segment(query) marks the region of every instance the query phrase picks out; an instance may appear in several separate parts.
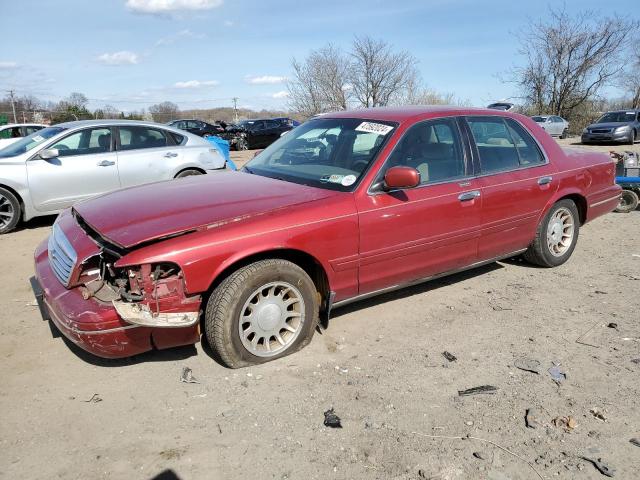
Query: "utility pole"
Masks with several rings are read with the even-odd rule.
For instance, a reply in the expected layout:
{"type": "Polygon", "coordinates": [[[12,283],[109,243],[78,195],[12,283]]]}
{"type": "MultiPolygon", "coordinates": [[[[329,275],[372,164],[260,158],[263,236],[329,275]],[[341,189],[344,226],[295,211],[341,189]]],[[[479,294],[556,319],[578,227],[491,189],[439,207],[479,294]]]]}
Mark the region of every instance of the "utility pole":
{"type": "Polygon", "coordinates": [[[8,92],[10,97],[12,106],[14,121],[14,123],[18,123],[17,120],[16,112],[15,107],[14,94],[15,94],[14,90],[9,90],[8,92]]]}
{"type": "Polygon", "coordinates": [[[234,97],[232,98],[234,109],[234,123],[238,124],[238,114],[237,105],[238,97],[234,97]]]}

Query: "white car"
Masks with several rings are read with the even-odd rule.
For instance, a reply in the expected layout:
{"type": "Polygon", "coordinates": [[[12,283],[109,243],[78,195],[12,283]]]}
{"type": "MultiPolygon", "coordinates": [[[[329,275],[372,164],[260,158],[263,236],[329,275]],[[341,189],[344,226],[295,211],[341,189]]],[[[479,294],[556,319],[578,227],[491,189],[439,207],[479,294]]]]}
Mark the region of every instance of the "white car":
{"type": "Polygon", "coordinates": [[[37,216],[55,214],[81,200],[118,189],[151,182],[207,173],[226,168],[226,159],[218,147],[199,137],[184,131],[155,123],[119,120],[91,120],[64,123],[42,129],[0,150],[0,234],[12,230],[21,219],[25,221],[37,216]]]}
{"type": "Polygon", "coordinates": [[[553,136],[557,136],[562,139],[566,138],[569,128],[569,122],[561,117],[553,115],[538,115],[530,117],[548,133],[553,136]]]}
{"type": "Polygon", "coordinates": [[[22,138],[46,127],[46,125],[33,123],[26,123],[24,124],[9,124],[0,126],[0,149],[4,148],[10,144],[15,142],[22,138]]]}

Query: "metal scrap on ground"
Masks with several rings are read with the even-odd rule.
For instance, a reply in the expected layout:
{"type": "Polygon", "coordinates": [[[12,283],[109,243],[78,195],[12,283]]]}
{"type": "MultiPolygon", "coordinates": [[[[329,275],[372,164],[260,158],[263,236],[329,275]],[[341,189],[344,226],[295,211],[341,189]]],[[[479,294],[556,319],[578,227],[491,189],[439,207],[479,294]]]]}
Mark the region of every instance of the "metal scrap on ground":
{"type": "Polygon", "coordinates": [[[481,386],[475,387],[464,390],[459,390],[458,393],[459,396],[465,396],[481,394],[495,394],[499,388],[494,386],[488,385],[483,385],[481,386]]]}

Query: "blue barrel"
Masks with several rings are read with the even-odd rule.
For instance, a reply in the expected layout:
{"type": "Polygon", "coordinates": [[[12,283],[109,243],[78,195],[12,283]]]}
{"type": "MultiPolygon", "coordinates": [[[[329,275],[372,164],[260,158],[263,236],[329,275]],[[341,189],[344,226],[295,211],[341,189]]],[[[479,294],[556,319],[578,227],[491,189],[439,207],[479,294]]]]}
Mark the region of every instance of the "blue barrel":
{"type": "Polygon", "coordinates": [[[234,163],[230,158],[230,146],[228,141],[219,137],[215,136],[208,136],[204,138],[217,147],[226,160],[228,167],[233,170],[237,170],[237,169],[234,163]]]}

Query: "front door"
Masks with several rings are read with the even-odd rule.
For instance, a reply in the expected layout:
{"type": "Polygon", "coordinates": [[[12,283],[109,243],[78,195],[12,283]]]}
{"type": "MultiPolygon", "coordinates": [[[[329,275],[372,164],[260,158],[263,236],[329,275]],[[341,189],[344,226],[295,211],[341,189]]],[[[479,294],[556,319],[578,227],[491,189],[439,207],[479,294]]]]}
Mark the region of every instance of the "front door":
{"type": "Polygon", "coordinates": [[[414,188],[388,192],[378,188],[357,198],[360,227],[360,256],[359,285],[360,295],[461,268],[476,262],[482,199],[477,181],[473,176],[473,167],[469,152],[464,144],[458,122],[454,117],[419,122],[411,127],[400,140],[378,175],[380,181],[388,168],[399,165],[413,167],[421,173],[421,184],[414,188]]]}
{"type": "Polygon", "coordinates": [[[37,155],[27,162],[27,172],[30,194],[35,208],[42,212],[59,210],[70,206],[78,201],[120,188],[117,164],[117,157],[112,144],[111,128],[106,127],[95,127],[73,132],[47,148],[59,150],[58,158],[44,160],[37,155]]]}
{"type": "Polygon", "coordinates": [[[476,169],[480,171],[478,179],[483,201],[482,214],[482,234],[479,246],[479,259],[484,260],[499,257],[527,248],[534,237],[540,214],[558,187],[558,181],[554,179],[555,168],[548,162],[541,148],[525,128],[513,119],[496,116],[468,117],[467,121],[475,143],[475,152],[478,163],[476,169]]]}

